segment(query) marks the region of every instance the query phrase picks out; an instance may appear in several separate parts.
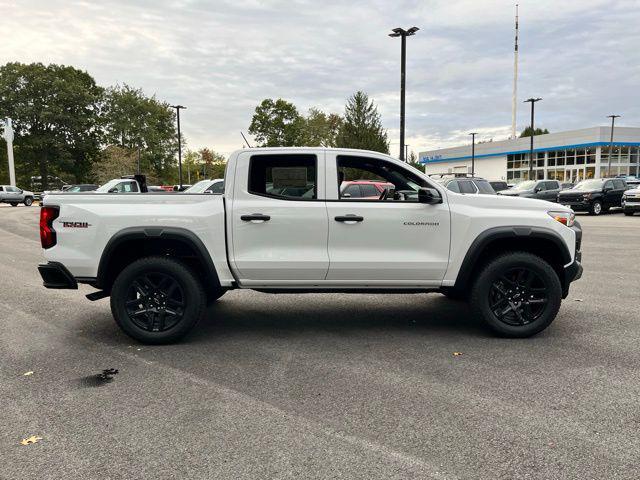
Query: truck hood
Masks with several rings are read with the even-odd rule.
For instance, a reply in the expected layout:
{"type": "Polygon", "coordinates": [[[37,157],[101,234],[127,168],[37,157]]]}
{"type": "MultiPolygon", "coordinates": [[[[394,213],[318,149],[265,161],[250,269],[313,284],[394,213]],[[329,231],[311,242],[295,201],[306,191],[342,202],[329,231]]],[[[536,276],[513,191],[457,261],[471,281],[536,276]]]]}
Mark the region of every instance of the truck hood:
{"type": "Polygon", "coordinates": [[[571,212],[570,208],[551,202],[543,200],[530,198],[525,198],[513,195],[464,195],[447,191],[449,201],[453,203],[461,203],[480,208],[488,207],[509,210],[524,210],[547,211],[564,211],[571,212]]]}
{"type": "Polygon", "coordinates": [[[513,197],[525,195],[530,194],[534,193],[533,192],[532,190],[526,190],[522,191],[520,190],[516,191],[510,190],[505,190],[503,191],[497,192],[498,195],[509,196],[513,197]]]}

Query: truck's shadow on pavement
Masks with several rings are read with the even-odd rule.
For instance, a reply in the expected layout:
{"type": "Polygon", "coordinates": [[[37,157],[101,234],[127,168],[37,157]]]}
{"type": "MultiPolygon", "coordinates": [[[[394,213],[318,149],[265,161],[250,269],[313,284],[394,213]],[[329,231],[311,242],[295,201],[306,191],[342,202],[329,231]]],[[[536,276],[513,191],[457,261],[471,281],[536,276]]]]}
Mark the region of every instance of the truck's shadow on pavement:
{"type": "MultiPolygon", "coordinates": [[[[206,314],[193,331],[182,340],[181,344],[214,344],[231,341],[250,335],[254,341],[261,336],[271,339],[283,335],[301,340],[316,338],[319,333],[350,336],[363,335],[383,338],[390,333],[411,333],[429,336],[466,337],[491,337],[489,333],[474,316],[465,302],[450,300],[438,294],[393,295],[355,294],[343,295],[323,294],[275,295],[241,291],[228,293],[208,308],[206,314]]],[[[109,344],[136,343],[121,333],[110,315],[94,319],[85,331],[86,335],[109,344]]]]}

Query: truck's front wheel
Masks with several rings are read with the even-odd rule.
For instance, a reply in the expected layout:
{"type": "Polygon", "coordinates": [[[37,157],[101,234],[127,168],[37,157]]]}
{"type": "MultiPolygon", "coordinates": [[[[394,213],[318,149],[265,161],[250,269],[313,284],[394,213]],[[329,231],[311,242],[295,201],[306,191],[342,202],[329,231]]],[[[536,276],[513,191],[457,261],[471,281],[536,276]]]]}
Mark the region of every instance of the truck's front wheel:
{"type": "Polygon", "coordinates": [[[476,279],[471,292],[471,305],[490,328],[500,335],[510,337],[528,337],[538,333],[550,325],[557,315],[562,300],[562,288],[558,276],[549,263],[535,255],[524,252],[513,252],[499,256],[487,264],[476,279]]]}
{"type": "Polygon", "coordinates": [[[193,328],[203,314],[206,304],[206,297],[198,277],[186,266],[180,262],[166,257],[148,257],[136,261],[129,265],[117,276],[111,291],[111,307],[114,318],[123,331],[140,342],[152,344],[162,344],[177,341],[193,328]]]}

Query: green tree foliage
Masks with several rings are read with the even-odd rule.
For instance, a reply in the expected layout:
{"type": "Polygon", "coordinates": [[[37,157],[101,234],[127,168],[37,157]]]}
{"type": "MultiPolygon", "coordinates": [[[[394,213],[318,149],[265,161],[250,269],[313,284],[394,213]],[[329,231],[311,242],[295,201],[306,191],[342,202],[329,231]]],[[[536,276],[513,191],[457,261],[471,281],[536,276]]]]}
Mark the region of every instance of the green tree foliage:
{"type": "Polygon", "coordinates": [[[167,103],[158,101],[154,96],[148,97],[140,89],[136,89],[126,85],[109,88],[106,93],[104,121],[105,129],[105,139],[108,144],[115,145],[132,150],[141,149],[141,164],[145,167],[144,171],[154,174],[160,178],[166,177],[169,170],[176,166],[177,139],[175,113],[167,103]]]}
{"type": "MultiPolygon", "coordinates": [[[[102,184],[114,178],[120,177],[124,175],[129,175],[135,172],[137,168],[137,152],[131,149],[113,145],[103,149],[100,153],[97,161],[93,164],[91,173],[93,177],[98,184],[102,184]]],[[[148,183],[153,183],[149,178],[148,183]]]]}
{"type": "Polygon", "coordinates": [[[256,107],[248,132],[253,135],[259,146],[264,147],[291,146],[301,146],[303,141],[304,119],[293,104],[282,99],[265,99],[256,107]]]}
{"type": "Polygon", "coordinates": [[[224,174],[226,166],[226,160],[223,155],[207,148],[204,148],[199,151],[202,175],[202,178],[214,179],[217,178],[224,178],[224,174]]]}
{"type": "Polygon", "coordinates": [[[39,174],[43,180],[42,188],[47,189],[49,176],[57,176],[77,181],[83,180],[89,173],[93,161],[98,153],[102,135],[99,118],[101,111],[104,91],[88,73],[69,66],[55,65],[8,63],[0,67],[0,113],[14,120],[16,168],[20,183],[29,185],[29,176],[39,174]]]}
{"type": "MultiPolygon", "coordinates": [[[[527,126],[520,134],[520,138],[529,137],[532,135],[532,129],[531,126],[527,126]]],[[[546,129],[536,128],[533,134],[534,136],[538,135],[547,134],[550,132],[546,129]]]]}
{"type": "Polygon", "coordinates": [[[370,150],[389,154],[389,145],[387,137],[387,132],[382,127],[380,115],[373,101],[370,101],[368,95],[362,91],[358,91],[349,99],[345,107],[344,119],[337,136],[336,146],[343,148],[353,148],[370,150]]]}
{"type": "Polygon", "coordinates": [[[310,109],[308,115],[304,120],[303,129],[302,141],[301,145],[308,146],[335,147],[337,143],[337,137],[343,122],[341,117],[336,114],[327,114],[315,107],[310,109]]]}

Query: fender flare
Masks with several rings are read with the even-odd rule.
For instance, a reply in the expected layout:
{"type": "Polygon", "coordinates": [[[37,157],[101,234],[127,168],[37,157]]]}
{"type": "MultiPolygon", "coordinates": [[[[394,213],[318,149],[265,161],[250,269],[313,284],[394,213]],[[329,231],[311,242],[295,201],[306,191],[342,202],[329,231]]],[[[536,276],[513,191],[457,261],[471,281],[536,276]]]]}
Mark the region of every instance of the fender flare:
{"type": "Polygon", "coordinates": [[[196,234],[189,230],[178,227],[130,227],[120,230],[111,237],[107,243],[102,253],[99,263],[96,281],[97,288],[104,288],[107,278],[108,266],[110,258],[115,250],[123,243],[132,240],[147,239],[158,239],[177,240],[185,243],[191,247],[205,267],[207,288],[221,288],[219,278],[212,259],[207,249],[202,241],[196,234]]]}
{"type": "Polygon", "coordinates": [[[554,243],[559,251],[563,262],[563,266],[571,262],[571,254],[563,238],[556,231],[542,227],[513,226],[503,226],[488,229],[479,234],[469,247],[458,273],[454,287],[457,291],[466,288],[469,284],[471,280],[471,275],[480,258],[482,251],[492,242],[499,239],[512,238],[532,238],[548,240],[554,243]]]}

